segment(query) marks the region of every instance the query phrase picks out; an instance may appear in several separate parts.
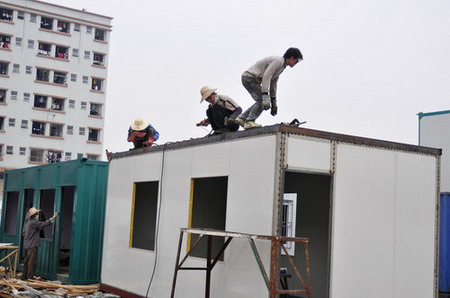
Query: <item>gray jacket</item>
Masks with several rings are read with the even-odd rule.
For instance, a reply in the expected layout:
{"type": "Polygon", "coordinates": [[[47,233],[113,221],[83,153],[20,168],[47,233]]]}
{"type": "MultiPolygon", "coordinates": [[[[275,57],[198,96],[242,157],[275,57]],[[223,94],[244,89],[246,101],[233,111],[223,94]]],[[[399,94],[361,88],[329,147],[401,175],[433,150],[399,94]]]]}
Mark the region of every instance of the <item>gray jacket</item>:
{"type": "Polygon", "coordinates": [[[276,97],[277,83],[279,76],[284,70],[286,66],[284,57],[276,56],[271,56],[258,61],[253,65],[249,69],[243,73],[243,76],[251,77],[255,79],[262,85],[261,89],[262,93],[269,93],[269,87],[270,89],[270,97],[276,97]]]}
{"type": "Polygon", "coordinates": [[[52,223],[50,220],[44,221],[38,221],[35,217],[31,218],[30,219],[28,214],[27,214],[23,230],[24,241],[23,244],[24,249],[28,249],[38,247],[40,246],[40,230],[44,227],[49,225],[52,223]]]}

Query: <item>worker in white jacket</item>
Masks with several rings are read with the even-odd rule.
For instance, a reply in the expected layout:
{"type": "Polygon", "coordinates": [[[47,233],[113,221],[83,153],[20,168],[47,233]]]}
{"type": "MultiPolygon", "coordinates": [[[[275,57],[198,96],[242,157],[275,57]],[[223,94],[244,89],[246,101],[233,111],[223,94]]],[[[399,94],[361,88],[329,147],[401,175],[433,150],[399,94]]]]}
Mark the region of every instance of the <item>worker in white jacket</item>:
{"type": "Polygon", "coordinates": [[[244,129],[248,129],[262,126],[258,124],[254,122],[261,114],[263,110],[271,109],[271,115],[274,116],[277,114],[277,103],[276,99],[277,83],[279,76],[287,66],[294,67],[299,61],[303,60],[302,54],[298,48],[289,48],[283,56],[271,56],[258,61],[242,74],[242,84],[250,94],[255,101],[255,103],[242,114],[237,117],[236,120],[244,129]]]}

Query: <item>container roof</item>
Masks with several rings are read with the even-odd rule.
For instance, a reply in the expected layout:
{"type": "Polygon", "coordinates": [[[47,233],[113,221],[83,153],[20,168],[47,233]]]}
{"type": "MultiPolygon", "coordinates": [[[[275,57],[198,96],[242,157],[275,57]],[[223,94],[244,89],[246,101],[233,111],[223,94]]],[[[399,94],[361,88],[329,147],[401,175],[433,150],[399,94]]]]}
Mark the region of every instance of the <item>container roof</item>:
{"type": "Polygon", "coordinates": [[[394,142],[342,134],[304,128],[281,124],[277,124],[270,126],[266,126],[249,130],[227,133],[219,135],[214,135],[193,139],[174,142],[170,142],[157,146],[137,149],[121,152],[110,153],[110,159],[115,159],[155,152],[166,150],[172,150],[190,147],[206,145],[221,142],[229,141],[246,138],[258,137],[266,135],[273,135],[279,133],[284,133],[292,135],[297,135],[322,139],[344,143],[395,150],[434,155],[441,155],[443,150],[434,148],[394,142]]]}

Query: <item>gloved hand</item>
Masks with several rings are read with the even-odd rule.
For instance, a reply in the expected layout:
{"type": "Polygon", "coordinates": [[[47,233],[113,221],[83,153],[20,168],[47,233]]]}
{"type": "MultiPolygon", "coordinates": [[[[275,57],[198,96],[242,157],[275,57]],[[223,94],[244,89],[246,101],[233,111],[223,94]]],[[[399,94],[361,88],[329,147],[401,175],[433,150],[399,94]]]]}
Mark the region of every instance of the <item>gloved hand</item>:
{"type": "Polygon", "coordinates": [[[264,110],[268,110],[270,107],[270,96],[266,93],[262,95],[262,106],[264,110]]]}
{"type": "Polygon", "coordinates": [[[272,98],[271,101],[271,115],[274,116],[277,114],[278,107],[277,106],[277,102],[276,98],[272,98]]]}

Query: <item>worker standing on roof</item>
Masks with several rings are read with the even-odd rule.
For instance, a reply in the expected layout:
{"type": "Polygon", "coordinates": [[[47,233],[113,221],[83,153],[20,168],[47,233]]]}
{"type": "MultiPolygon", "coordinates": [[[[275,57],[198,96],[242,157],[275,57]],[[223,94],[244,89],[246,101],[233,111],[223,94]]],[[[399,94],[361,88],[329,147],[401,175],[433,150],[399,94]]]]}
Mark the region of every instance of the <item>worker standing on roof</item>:
{"type": "Polygon", "coordinates": [[[246,71],[242,75],[242,84],[256,102],[242,114],[236,118],[237,122],[246,129],[261,127],[260,124],[255,123],[255,121],[261,114],[263,110],[271,109],[271,115],[274,116],[277,114],[277,102],[276,97],[277,87],[277,83],[279,76],[287,66],[294,67],[299,61],[303,60],[303,56],[298,48],[289,48],[285,53],[283,57],[277,56],[268,57],[258,61],[246,71]]]}
{"type": "Polygon", "coordinates": [[[127,137],[128,142],[133,142],[135,150],[137,148],[149,147],[152,146],[154,142],[158,140],[159,134],[151,124],[144,121],[142,118],[138,117],[134,121],[129,128],[128,133],[128,139],[127,137]]]}
{"type": "Polygon", "coordinates": [[[37,260],[38,256],[37,251],[40,244],[40,231],[46,226],[52,224],[55,219],[58,215],[56,212],[49,220],[45,221],[39,221],[37,217],[38,217],[40,211],[34,207],[30,208],[25,221],[23,231],[23,236],[24,240],[23,245],[25,252],[25,257],[23,261],[23,266],[21,280],[27,280],[33,278],[37,265],[37,260]]]}
{"type": "Polygon", "coordinates": [[[215,92],[218,89],[213,89],[205,86],[200,89],[201,99],[200,103],[206,101],[210,104],[206,112],[207,118],[198,123],[197,122],[197,126],[206,126],[210,124],[215,134],[221,134],[227,132],[233,132],[239,130],[239,124],[235,120],[238,115],[242,112],[242,108],[231,98],[225,95],[220,95],[215,92]]]}

